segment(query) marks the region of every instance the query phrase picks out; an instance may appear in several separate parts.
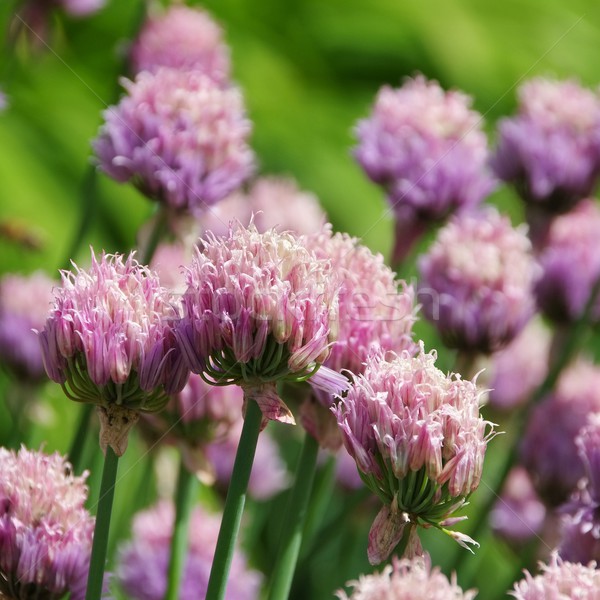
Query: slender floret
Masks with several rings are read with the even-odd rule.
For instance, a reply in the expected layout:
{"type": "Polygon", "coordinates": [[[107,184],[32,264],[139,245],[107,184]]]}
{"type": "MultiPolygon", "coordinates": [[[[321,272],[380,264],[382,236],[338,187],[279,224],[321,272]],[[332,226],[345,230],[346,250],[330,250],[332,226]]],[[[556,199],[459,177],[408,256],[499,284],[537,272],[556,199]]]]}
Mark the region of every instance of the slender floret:
{"type": "Polygon", "coordinates": [[[532,315],[535,307],[532,289],[537,270],[531,254],[531,245],[523,229],[513,228],[508,218],[499,214],[495,209],[488,208],[480,211],[456,216],[439,232],[437,240],[419,262],[420,281],[419,297],[425,316],[436,326],[447,346],[469,352],[490,353],[509,343],[521,330],[532,315]]]}
{"type": "Polygon", "coordinates": [[[177,392],[184,386],[188,373],[186,365],[176,347],[173,329],[178,313],[168,293],[160,286],[157,276],[136,261],[131,253],[128,257],[102,254],[98,261],[92,251],[92,265],[87,271],[74,265],[74,272],[62,271],[62,286],[55,291],[55,302],[40,337],[45,367],[50,378],[61,385],[67,396],[76,401],[97,404],[103,425],[101,445],[110,444],[118,455],[125,451],[127,426],[123,431],[124,439],[109,440],[104,437],[112,428],[107,424],[122,421],[131,427],[141,411],[152,412],[162,409],[168,400],[167,394],[177,392]]]}
{"type": "Polygon", "coordinates": [[[353,590],[350,596],[341,590],[336,593],[339,600],[471,600],[477,596],[476,591],[470,590],[465,592],[457,585],[455,573],[450,580],[440,571],[439,567],[431,568],[431,561],[429,555],[410,559],[394,559],[392,565],[387,565],[381,573],[374,573],[370,575],[361,575],[359,579],[348,583],[353,590]]]}
{"type": "Polygon", "coordinates": [[[569,210],[573,205],[590,194],[594,188],[600,171],[600,96],[597,92],[583,88],[576,80],[557,81],[543,78],[535,78],[523,84],[518,91],[519,106],[517,116],[500,120],[498,144],[492,164],[497,176],[514,185],[524,201],[554,215],[569,210]]]}
{"type": "Polygon", "coordinates": [[[0,447],[0,598],[28,599],[39,598],[58,600],[67,596],[73,600],[84,600],[94,525],[94,521],[84,506],[87,496],[86,475],[74,476],[69,463],[58,453],[48,455],[22,447],[17,453],[0,447]]]}
{"type": "Polygon", "coordinates": [[[28,276],[6,275],[0,280],[0,364],[7,367],[20,379],[34,381],[42,379],[45,374],[39,342],[35,331],[43,328],[51,306],[53,285],[56,283],[41,271],[28,276]]]}
{"type": "Polygon", "coordinates": [[[418,76],[408,79],[398,90],[385,86],[379,91],[370,117],[359,122],[357,129],[358,145],[355,151],[356,158],[371,179],[385,188],[396,217],[396,258],[400,259],[409,250],[417,231],[421,231],[429,223],[444,219],[453,212],[478,205],[493,188],[493,180],[485,168],[488,159],[487,138],[482,129],[482,116],[470,108],[472,101],[470,97],[458,91],[445,92],[437,82],[418,76]]]}
{"type": "Polygon", "coordinates": [[[376,564],[386,559],[398,543],[408,546],[407,554],[414,553],[419,547],[416,526],[435,527],[446,532],[463,545],[474,542],[468,536],[444,528],[460,519],[448,519],[451,515],[465,504],[466,499],[479,485],[487,443],[494,434],[492,425],[479,415],[480,394],[474,382],[463,380],[458,375],[446,376],[435,365],[436,353],[425,353],[422,347],[420,354],[414,357],[408,351],[398,355],[381,351],[368,359],[364,373],[356,377],[346,397],[333,409],[341,429],[345,447],[355,460],[363,481],[382,501],[384,505],[371,528],[368,553],[370,562],[376,564]]]}
{"type": "Polygon", "coordinates": [[[547,565],[540,563],[541,574],[534,576],[525,570],[525,578],[515,584],[514,589],[510,594],[518,600],[598,600],[600,592],[600,570],[596,569],[593,562],[588,565],[563,561],[554,552],[547,565]]]}
{"type": "MultiPolygon", "coordinates": [[[[173,506],[163,501],[150,509],[137,514],[133,523],[133,539],[121,547],[117,563],[116,578],[130,600],[163,600],[166,592],[171,539],[175,514],[173,506]]],[[[188,551],[180,588],[179,600],[195,600],[206,597],[208,578],[216,544],[220,523],[220,516],[207,513],[199,507],[195,507],[191,517],[188,551]]],[[[233,556],[231,574],[224,600],[258,600],[262,576],[247,566],[245,555],[237,548],[233,556]]]]}
{"type": "Polygon", "coordinates": [[[253,173],[254,155],[247,142],[252,127],[246,116],[241,92],[235,87],[222,88],[205,75],[196,71],[183,71],[160,67],[155,73],[144,71],[138,74],[134,81],[122,80],[127,93],[117,106],[110,107],[104,112],[105,122],[93,144],[100,169],[119,182],[131,181],[149,198],[163,203],[173,210],[201,213],[234,190],[253,173]]]}
{"type": "Polygon", "coordinates": [[[131,50],[130,60],[134,74],[144,70],[155,71],[162,66],[180,70],[195,70],[209,77],[218,84],[223,85],[228,83],[230,76],[230,68],[229,47],[224,43],[222,30],[206,11],[182,5],[174,5],[164,12],[148,19],[144,24],[131,50]]]}
{"type": "Polygon", "coordinates": [[[252,223],[247,229],[238,223],[233,223],[227,236],[218,238],[209,233],[202,241],[187,274],[188,288],[183,297],[184,317],[177,331],[178,339],[192,371],[200,374],[211,383],[218,385],[238,384],[243,387],[247,397],[257,401],[265,418],[293,422],[293,418],[289,410],[278,397],[275,384],[284,380],[304,380],[313,376],[327,358],[336,333],[338,310],[337,300],[339,285],[328,262],[316,258],[294,235],[271,230],[261,234],[252,223]]]}

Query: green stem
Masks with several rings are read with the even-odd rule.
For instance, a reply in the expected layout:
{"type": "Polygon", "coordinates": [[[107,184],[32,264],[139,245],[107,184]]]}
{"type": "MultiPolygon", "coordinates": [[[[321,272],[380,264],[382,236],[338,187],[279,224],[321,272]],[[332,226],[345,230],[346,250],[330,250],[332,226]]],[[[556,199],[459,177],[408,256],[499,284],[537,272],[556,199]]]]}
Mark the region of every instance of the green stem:
{"type": "Polygon", "coordinates": [[[296,473],[295,482],[290,494],[284,518],[279,547],[270,586],[268,599],[273,600],[284,600],[288,598],[301,544],[304,525],[315,473],[319,446],[315,438],[306,432],[296,473]]]}
{"type": "Polygon", "coordinates": [[[224,600],[227,581],[245,502],[247,487],[250,475],[262,419],[262,414],[255,400],[248,398],[247,409],[226,500],[216,548],[208,585],[206,600],[224,600]]]}
{"type": "Polygon", "coordinates": [[[80,408],[79,418],[75,435],[72,441],[71,446],[68,452],[68,457],[75,473],[79,473],[82,468],[82,459],[84,450],[88,435],[88,431],[91,415],[95,407],[95,405],[91,403],[84,403],[80,408]]]}
{"type": "Polygon", "coordinates": [[[139,261],[143,264],[148,265],[152,259],[160,241],[167,229],[168,216],[167,211],[164,207],[161,206],[155,215],[150,234],[146,244],[139,254],[139,261]]]}
{"type": "Polygon", "coordinates": [[[88,578],[85,600],[100,600],[102,592],[108,542],[108,538],[118,464],[118,457],[109,445],[106,451],[97,511],[88,578]]]}
{"type": "Polygon", "coordinates": [[[185,467],[183,459],[181,459],[175,501],[175,507],[176,511],[171,546],[171,554],[168,572],[167,589],[165,600],[179,600],[180,581],[183,573],[187,552],[189,523],[196,496],[198,480],[196,476],[185,467]]]}

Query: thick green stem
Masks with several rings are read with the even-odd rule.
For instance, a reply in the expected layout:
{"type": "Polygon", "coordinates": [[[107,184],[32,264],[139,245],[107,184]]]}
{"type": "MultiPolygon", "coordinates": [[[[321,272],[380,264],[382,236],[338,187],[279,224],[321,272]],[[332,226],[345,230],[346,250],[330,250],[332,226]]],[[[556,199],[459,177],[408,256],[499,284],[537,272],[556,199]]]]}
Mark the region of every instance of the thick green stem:
{"type": "Polygon", "coordinates": [[[198,480],[196,476],[185,467],[183,459],[181,459],[175,501],[175,518],[171,543],[171,551],[165,600],[179,600],[180,581],[183,574],[187,552],[189,523],[196,496],[198,480]]]}
{"type": "Polygon", "coordinates": [[[269,595],[269,600],[284,600],[288,598],[302,541],[302,537],[308,504],[311,494],[316,467],[319,446],[314,437],[306,433],[296,473],[295,482],[290,494],[284,518],[279,547],[270,586],[269,595]]]}
{"type": "Polygon", "coordinates": [[[262,418],[262,414],[258,405],[253,399],[249,398],[247,404],[247,409],[226,500],[207,591],[206,600],[223,600],[225,595],[227,581],[245,502],[248,483],[254,458],[262,418]]]}
{"type": "Polygon", "coordinates": [[[68,452],[68,458],[72,466],[75,473],[81,473],[83,453],[88,435],[88,431],[91,415],[95,407],[95,405],[91,403],[84,403],[80,408],[79,420],[76,426],[76,432],[68,452]]]}
{"type": "Polygon", "coordinates": [[[92,548],[85,600],[100,600],[102,592],[110,523],[118,465],[118,457],[109,445],[106,451],[99,498],[92,548]]]}
{"type": "Polygon", "coordinates": [[[161,206],[154,217],[154,221],[152,224],[148,239],[143,250],[140,251],[139,258],[140,263],[148,265],[152,259],[157,248],[167,229],[168,216],[167,209],[161,206]]]}

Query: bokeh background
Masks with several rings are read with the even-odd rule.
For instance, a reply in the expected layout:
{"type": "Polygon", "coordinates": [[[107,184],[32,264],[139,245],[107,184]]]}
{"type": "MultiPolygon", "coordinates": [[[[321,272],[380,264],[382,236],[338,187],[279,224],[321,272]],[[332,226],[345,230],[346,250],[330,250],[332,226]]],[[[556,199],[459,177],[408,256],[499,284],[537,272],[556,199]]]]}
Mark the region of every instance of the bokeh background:
{"type": "MultiPolygon", "coordinates": [[[[458,88],[473,96],[475,108],[483,114],[492,142],[496,119],[513,111],[518,83],[537,74],[576,79],[595,88],[600,82],[600,2],[590,0],[506,0],[496,3],[480,0],[208,0],[202,3],[221,24],[231,47],[234,77],[243,89],[254,128],[252,143],[259,158],[260,172],[290,175],[319,197],[335,228],[362,238],[372,249],[388,255],[392,241],[392,221],[379,188],[369,182],[351,156],[355,122],[367,113],[378,88],[384,84],[398,85],[405,76],[420,72],[439,81],[446,88],[458,88]]],[[[116,100],[129,40],[138,27],[143,4],[140,0],[109,0],[105,8],[91,18],[76,20],[54,13],[46,40],[36,45],[26,40],[26,24],[11,22],[17,2],[0,0],[0,30],[3,36],[0,60],[0,87],[8,96],[9,108],[0,114],[0,274],[44,269],[54,274],[70,260],[85,262],[89,245],[111,252],[126,252],[135,245],[136,230],[152,215],[153,206],[131,186],[119,185],[101,175],[93,202],[85,190],[85,172],[91,160],[90,141],[99,128],[102,111],[116,100]],[[85,223],[84,237],[77,239],[81,223],[85,223]]],[[[294,590],[294,598],[328,599],[335,588],[367,567],[364,532],[374,514],[349,513],[352,521],[343,531],[329,530],[334,542],[305,552],[294,590]]],[[[479,588],[481,600],[502,597],[524,562],[488,533],[476,555],[465,560],[458,581],[479,588]]],[[[76,415],[55,385],[46,386],[46,403],[38,405],[30,445],[66,451],[76,415]]],[[[127,532],[132,488],[148,483],[148,504],[155,493],[139,462],[141,451],[134,440],[120,470],[129,473],[131,485],[117,492],[116,517],[122,525],[113,528],[112,548],[127,532]]],[[[276,536],[260,523],[283,507],[279,497],[267,505],[250,507],[255,523],[246,540],[260,565],[269,562],[276,536]]],[[[493,484],[495,460],[512,441],[509,433],[493,442],[482,486],[467,513],[473,515],[493,484]]],[[[436,564],[449,569],[460,549],[437,538],[428,547],[436,564]]],[[[511,189],[501,187],[490,199],[519,222],[523,211],[511,189]]],[[[0,403],[0,435],[6,440],[12,426],[4,403],[0,403]]],[[[421,322],[416,331],[433,347],[436,342],[432,329],[421,322]]],[[[440,348],[441,366],[451,367],[453,354],[440,348]]],[[[0,373],[1,398],[10,384],[0,373]]],[[[91,486],[97,486],[97,469],[92,469],[91,486]]],[[[414,277],[414,270],[409,263],[403,276],[414,277]]],[[[342,502],[341,492],[335,492],[331,500],[342,502]]],[[[295,447],[290,448],[288,459],[294,461],[295,447]]],[[[335,525],[334,508],[328,520],[335,525]]]]}

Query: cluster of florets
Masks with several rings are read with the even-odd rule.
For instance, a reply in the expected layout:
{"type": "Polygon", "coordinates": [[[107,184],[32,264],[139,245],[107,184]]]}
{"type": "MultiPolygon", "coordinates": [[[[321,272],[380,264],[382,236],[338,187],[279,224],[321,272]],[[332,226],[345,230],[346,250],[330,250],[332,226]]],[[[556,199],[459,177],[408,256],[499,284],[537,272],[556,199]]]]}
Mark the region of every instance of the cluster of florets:
{"type": "MultiPolygon", "coordinates": [[[[600,276],[600,250],[598,243],[600,236],[600,210],[595,200],[587,199],[582,201],[570,212],[555,218],[550,225],[545,245],[539,257],[542,273],[535,287],[535,291],[539,307],[546,316],[558,323],[569,323],[575,321],[583,312],[596,282],[600,276]]],[[[600,318],[600,306],[595,306],[590,317],[596,321],[600,318]]]]}
{"type": "Polygon", "coordinates": [[[164,13],[146,20],[131,50],[130,57],[131,66],[134,74],[144,70],[155,71],[162,67],[184,70],[198,70],[221,86],[229,82],[230,74],[229,48],[224,41],[222,30],[206,12],[181,5],[175,5],[164,13]]]}
{"type": "Polygon", "coordinates": [[[499,349],[514,338],[533,314],[535,307],[532,291],[536,270],[531,253],[531,244],[523,230],[513,228],[509,219],[491,208],[482,211],[455,216],[439,233],[437,240],[419,262],[420,275],[419,296],[425,316],[433,322],[448,346],[466,351],[488,353],[499,349]]]}
{"type": "Polygon", "coordinates": [[[176,332],[192,372],[198,373],[214,384],[240,384],[258,402],[266,418],[290,422],[294,419],[276,393],[274,382],[285,380],[302,380],[310,378],[327,358],[336,333],[338,284],[327,261],[317,259],[295,236],[271,230],[261,234],[252,223],[247,230],[237,223],[230,227],[228,236],[219,238],[209,233],[202,241],[187,272],[187,290],[183,297],[184,316],[176,332]]]}
{"type": "Polygon", "coordinates": [[[71,467],[59,453],[49,455],[23,448],[17,453],[0,448],[0,598],[45,598],[57,600],[68,594],[72,600],[84,600],[94,525],[94,520],[84,507],[87,496],[86,475],[77,477],[72,474],[71,467]]]}
{"type": "Polygon", "coordinates": [[[595,92],[583,88],[575,81],[555,81],[537,78],[524,83],[519,90],[519,111],[516,116],[500,121],[498,146],[492,162],[496,173],[503,180],[513,183],[524,200],[552,213],[567,211],[578,201],[591,193],[600,173],[600,96],[595,92]]]}
{"type": "MultiPolygon", "coordinates": [[[[171,540],[175,515],[173,505],[163,501],[152,508],[138,514],[133,521],[133,539],[121,547],[116,575],[116,579],[129,598],[136,600],[162,600],[166,594],[171,540]]],[[[195,507],[191,517],[187,557],[182,577],[179,599],[184,600],[192,600],[205,597],[220,525],[220,516],[208,514],[199,507],[195,507]]],[[[256,600],[259,595],[261,577],[259,573],[248,568],[245,557],[240,549],[236,549],[232,561],[230,578],[225,598],[229,600],[256,600]]]]}
{"type": "MultiPolygon", "coordinates": [[[[479,485],[487,443],[493,434],[492,425],[479,415],[480,394],[474,382],[461,380],[459,376],[447,376],[435,367],[436,353],[426,354],[422,348],[420,354],[414,357],[407,352],[401,355],[378,353],[367,360],[364,373],[356,377],[347,394],[334,409],[346,448],[355,460],[363,481],[385,504],[371,530],[369,542],[369,559],[374,563],[383,561],[403,538],[405,543],[416,525],[443,529],[448,517],[464,504],[465,500],[479,485]]],[[[467,537],[444,529],[460,542],[470,541],[467,537]]]]}
{"type": "Polygon", "coordinates": [[[464,591],[457,585],[455,573],[450,580],[436,567],[432,569],[430,558],[427,554],[423,557],[416,557],[411,560],[407,559],[394,559],[392,565],[386,566],[382,572],[360,577],[357,581],[352,581],[347,584],[354,589],[349,597],[344,591],[337,592],[337,597],[342,600],[472,600],[477,594],[475,590],[464,591]]]}
{"type": "Polygon", "coordinates": [[[108,108],[104,113],[105,121],[94,144],[100,168],[119,182],[132,181],[146,196],[164,203],[176,211],[184,210],[199,213],[237,188],[254,170],[254,155],[246,142],[252,127],[246,116],[241,92],[235,87],[222,88],[209,77],[198,71],[158,68],[154,73],[143,71],[137,75],[135,82],[123,80],[127,93],[117,106],[108,108]]]}
{"type": "Polygon", "coordinates": [[[51,306],[53,281],[42,272],[37,272],[29,276],[7,275],[0,280],[0,361],[9,368],[18,378],[30,380],[40,380],[45,374],[40,347],[35,331],[43,328],[51,306]]]}

